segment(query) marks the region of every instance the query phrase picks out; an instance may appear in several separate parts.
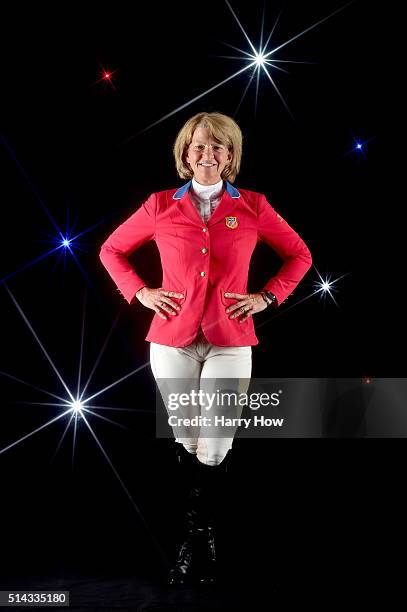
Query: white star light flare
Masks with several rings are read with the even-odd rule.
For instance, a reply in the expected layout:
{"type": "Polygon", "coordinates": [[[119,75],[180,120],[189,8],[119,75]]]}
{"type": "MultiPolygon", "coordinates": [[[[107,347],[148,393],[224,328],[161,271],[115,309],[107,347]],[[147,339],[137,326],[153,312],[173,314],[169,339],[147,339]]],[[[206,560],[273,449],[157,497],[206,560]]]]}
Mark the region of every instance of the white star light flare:
{"type": "Polygon", "coordinates": [[[168,563],[166,556],[149,527],[138,506],[133,499],[112,461],[102,445],[89,421],[88,415],[92,416],[127,430],[129,428],[100,414],[94,410],[123,411],[129,411],[137,413],[146,412],[151,413],[151,411],[135,409],[98,406],[89,403],[94,399],[126,379],[141,371],[148,363],[141,366],[118,379],[102,389],[85,398],[83,397],[100,360],[117,320],[114,323],[104,343],[93,368],[81,391],[81,379],[85,313],[85,307],[83,314],[80,354],[76,395],[71,391],[50,356],[16,299],[8,287],[3,285],[17,309],[61,383],[66,393],[65,397],[46,390],[16,377],[4,371],[0,371],[1,375],[41,392],[52,398],[54,402],[29,402],[34,405],[60,408],[59,414],[27,434],[3,448],[0,448],[1,455],[41,431],[58,421],[67,420],[66,425],[54,454],[55,457],[72,423],[73,429],[72,462],[74,458],[78,420],[84,423],[116,477],[138,515],[144,527],[149,534],[158,552],[164,563],[168,563]]]}
{"type": "Polygon", "coordinates": [[[254,68],[242,97],[236,110],[236,113],[252,81],[254,76],[257,76],[256,87],[256,108],[257,104],[260,76],[261,73],[265,75],[272,85],[274,89],[287,111],[292,117],[292,114],[285,100],[270,73],[270,69],[286,72],[286,70],[277,64],[285,64],[289,63],[300,64],[308,64],[312,62],[277,59],[275,56],[277,52],[338,13],[354,2],[354,0],[349,2],[277,46],[269,48],[269,44],[280,16],[278,16],[265,44],[263,44],[264,12],[262,19],[260,41],[257,49],[252,42],[233,9],[229,1],[225,0],[228,7],[249,45],[250,51],[246,51],[229,44],[226,45],[244,54],[240,56],[219,56],[228,59],[237,59],[245,62],[245,65],[240,69],[168,113],[162,117],[141,130],[136,134],[127,138],[124,142],[128,142],[137,136],[143,133],[184,109],[249,69],[254,68]]]}
{"type": "Polygon", "coordinates": [[[1,375],[35,389],[51,397],[59,402],[32,402],[32,404],[58,407],[64,410],[59,415],[30,434],[23,437],[6,448],[0,449],[1,454],[46,426],[67,415],[71,417],[68,424],[75,418],[75,422],[79,417],[84,418],[84,412],[123,428],[129,429],[118,423],[99,414],[93,410],[129,411],[138,413],[151,411],[134,409],[96,406],[90,403],[94,399],[123,381],[144,369],[149,363],[145,364],[123,376],[102,389],[89,396],[84,396],[107,345],[109,339],[117,321],[114,322],[106,340],[103,345],[90,374],[86,382],[81,389],[82,381],[82,363],[84,334],[85,308],[83,315],[80,354],[78,369],[77,390],[75,395],[65,381],[16,299],[8,287],[4,286],[17,309],[58,378],[66,393],[65,397],[42,389],[0,370],[1,375]]]}
{"type": "Polygon", "coordinates": [[[331,275],[327,276],[324,280],[317,269],[316,271],[320,280],[313,283],[315,290],[313,295],[320,294],[320,298],[326,300],[328,296],[332,299],[336,306],[338,306],[338,304],[334,297],[333,293],[337,290],[336,285],[341,279],[345,277],[348,273],[345,274],[333,280],[331,275]]]}

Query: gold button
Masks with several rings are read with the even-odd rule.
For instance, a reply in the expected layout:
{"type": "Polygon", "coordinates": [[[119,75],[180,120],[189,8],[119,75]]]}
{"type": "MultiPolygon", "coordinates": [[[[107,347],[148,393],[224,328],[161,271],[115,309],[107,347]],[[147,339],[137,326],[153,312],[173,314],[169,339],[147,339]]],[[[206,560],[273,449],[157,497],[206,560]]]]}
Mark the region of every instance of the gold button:
{"type": "Polygon", "coordinates": [[[207,274],[203,271],[200,273],[201,277],[203,277],[207,274]]]}
{"type": "Polygon", "coordinates": [[[202,248],[201,252],[204,254],[206,254],[208,250],[207,248],[202,248]]]}

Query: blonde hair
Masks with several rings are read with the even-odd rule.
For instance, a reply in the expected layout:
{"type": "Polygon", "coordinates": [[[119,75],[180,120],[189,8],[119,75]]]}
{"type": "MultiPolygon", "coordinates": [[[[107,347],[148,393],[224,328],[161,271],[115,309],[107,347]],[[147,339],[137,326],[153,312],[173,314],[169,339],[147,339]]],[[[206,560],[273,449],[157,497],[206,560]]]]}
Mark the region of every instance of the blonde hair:
{"type": "Polygon", "coordinates": [[[210,135],[216,140],[228,148],[232,155],[232,160],[227,164],[222,173],[221,178],[233,183],[240,169],[240,165],[242,154],[242,134],[240,129],[236,122],[231,118],[223,114],[215,112],[209,113],[201,112],[189,119],[180,130],[176,138],[173,149],[177,171],[179,176],[184,179],[189,179],[193,177],[193,172],[190,166],[185,160],[187,150],[192,140],[194,132],[197,127],[204,127],[210,129],[210,135]]]}

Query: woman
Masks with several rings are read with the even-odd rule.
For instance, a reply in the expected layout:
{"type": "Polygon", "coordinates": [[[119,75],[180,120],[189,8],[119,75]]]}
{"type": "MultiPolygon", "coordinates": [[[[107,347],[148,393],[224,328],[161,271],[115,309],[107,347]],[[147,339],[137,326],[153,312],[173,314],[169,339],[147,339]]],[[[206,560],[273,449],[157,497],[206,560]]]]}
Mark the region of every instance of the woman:
{"type": "MultiPolygon", "coordinates": [[[[137,211],[111,234],[102,247],[99,257],[129,304],[135,299],[156,312],[146,339],[150,344],[150,362],[154,376],[167,406],[168,379],[173,390],[215,390],[221,380],[229,390],[231,384],[241,392],[247,391],[251,375],[251,346],[258,344],[254,329],[252,316],[268,307],[278,307],[295,288],[311,265],[310,251],[298,235],[267,202],[264,195],[232,186],[239,171],[242,152],[242,133],[234,120],[220,113],[199,113],[188,120],[178,134],[173,149],[178,176],[189,181],[180,188],[153,193],[137,211]],[[281,267],[259,292],[247,294],[247,279],[251,255],[258,241],[265,241],[284,260],[281,267]],[[153,239],[159,248],[163,270],[162,288],[149,288],[126,259],[134,250],[153,239]]],[[[221,481],[225,477],[235,430],[222,435],[186,426],[174,431],[179,462],[189,486],[185,520],[186,533],[169,578],[171,585],[192,582],[214,582],[215,576],[214,510],[221,481]]],[[[183,416],[199,416],[208,408],[201,403],[194,406],[192,402],[184,409],[183,416]]]]}

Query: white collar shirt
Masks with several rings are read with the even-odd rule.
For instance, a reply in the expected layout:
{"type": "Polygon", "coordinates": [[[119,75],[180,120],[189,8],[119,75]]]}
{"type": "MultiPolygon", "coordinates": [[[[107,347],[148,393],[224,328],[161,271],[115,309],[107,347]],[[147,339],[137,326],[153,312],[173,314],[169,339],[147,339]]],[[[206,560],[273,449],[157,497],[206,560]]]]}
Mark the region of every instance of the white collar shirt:
{"type": "Polygon", "coordinates": [[[206,223],[220,202],[224,189],[224,185],[222,180],[213,185],[205,185],[199,184],[194,178],[192,181],[190,191],[191,198],[204,222],[206,223]]]}

